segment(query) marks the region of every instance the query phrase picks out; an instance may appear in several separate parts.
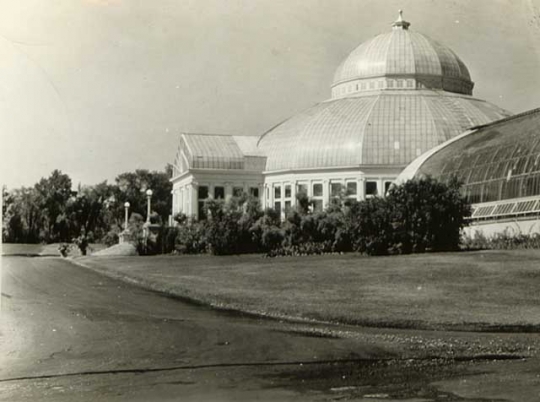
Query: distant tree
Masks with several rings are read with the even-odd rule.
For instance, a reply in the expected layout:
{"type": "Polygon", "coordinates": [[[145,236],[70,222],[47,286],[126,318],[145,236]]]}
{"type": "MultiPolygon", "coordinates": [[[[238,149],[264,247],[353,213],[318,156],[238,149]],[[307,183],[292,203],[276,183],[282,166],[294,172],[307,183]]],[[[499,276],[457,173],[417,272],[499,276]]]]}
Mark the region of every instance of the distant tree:
{"type": "Polygon", "coordinates": [[[83,233],[91,239],[100,239],[105,236],[115,222],[112,218],[112,210],[114,203],[114,187],[105,181],[93,186],[80,186],[77,192],[76,196],[70,198],[67,203],[66,212],[71,237],[74,238],[79,236],[83,233]]]}
{"type": "Polygon", "coordinates": [[[43,178],[34,186],[38,197],[37,201],[44,214],[46,220],[45,225],[45,232],[44,236],[46,241],[67,240],[60,237],[60,224],[62,221],[62,216],[65,212],[66,205],[68,200],[72,194],[71,188],[72,184],[70,177],[58,170],[54,170],[48,178],[43,178]]]}
{"type": "Polygon", "coordinates": [[[43,214],[39,202],[39,198],[34,188],[21,187],[23,188],[13,190],[9,192],[5,188],[3,192],[3,241],[7,242],[22,243],[38,243],[39,237],[43,222],[43,214]]]}
{"type": "Polygon", "coordinates": [[[172,186],[168,172],[163,172],[151,171],[139,169],[134,172],[127,172],[119,175],[116,179],[116,199],[117,201],[116,214],[119,217],[123,216],[123,205],[126,201],[130,203],[130,211],[146,217],[147,213],[147,201],[146,190],[151,189],[153,193],[151,200],[151,209],[158,214],[162,222],[167,222],[170,213],[172,208],[172,198],[171,196],[172,186]]]}

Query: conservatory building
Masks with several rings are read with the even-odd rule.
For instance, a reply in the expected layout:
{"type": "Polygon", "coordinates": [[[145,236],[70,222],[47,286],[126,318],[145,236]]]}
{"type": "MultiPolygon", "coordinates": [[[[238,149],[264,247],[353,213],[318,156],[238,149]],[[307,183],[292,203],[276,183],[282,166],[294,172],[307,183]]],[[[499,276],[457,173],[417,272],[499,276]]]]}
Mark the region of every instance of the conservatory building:
{"type": "Polygon", "coordinates": [[[388,31],[362,43],[348,55],[337,68],[330,91],[332,97],[293,116],[259,136],[233,136],[185,133],[180,135],[173,176],[173,214],[181,212],[200,219],[204,200],[208,198],[228,198],[245,192],[260,198],[263,207],[271,207],[283,212],[294,206],[297,192],[305,193],[313,200],[315,209],[323,209],[332,198],[342,195],[360,200],[375,195],[382,195],[408,164],[419,156],[475,126],[484,125],[512,115],[497,106],[473,96],[474,83],[465,64],[451,49],[422,34],[409,29],[410,23],[402,19],[401,13],[388,31]]]}
{"type": "Polygon", "coordinates": [[[474,128],[426,153],[409,165],[402,173],[397,181],[402,182],[412,178],[429,175],[441,181],[446,181],[454,177],[462,181],[464,194],[473,207],[470,223],[466,230],[471,235],[478,231],[487,236],[507,231],[510,235],[540,233],[540,109],[535,109],[499,121],[474,128]]]}

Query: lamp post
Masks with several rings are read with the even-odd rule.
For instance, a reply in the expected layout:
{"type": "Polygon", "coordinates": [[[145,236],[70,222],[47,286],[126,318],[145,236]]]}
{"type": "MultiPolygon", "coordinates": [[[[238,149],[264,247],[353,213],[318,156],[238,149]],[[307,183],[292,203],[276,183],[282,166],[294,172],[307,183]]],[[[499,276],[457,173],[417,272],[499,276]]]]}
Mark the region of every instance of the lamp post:
{"type": "Polygon", "coordinates": [[[151,189],[149,189],[146,191],[147,199],[147,217],[146,221],[149,225],[150,223],[151,205],[151,198],[153,193],[151,189]]]}
{"type": "Polygon", "coordinates": [[[124,203],[125,213],[125,231],[129,230],[128,229],[128,212],[130,205],[129,201],[124,203]]]}

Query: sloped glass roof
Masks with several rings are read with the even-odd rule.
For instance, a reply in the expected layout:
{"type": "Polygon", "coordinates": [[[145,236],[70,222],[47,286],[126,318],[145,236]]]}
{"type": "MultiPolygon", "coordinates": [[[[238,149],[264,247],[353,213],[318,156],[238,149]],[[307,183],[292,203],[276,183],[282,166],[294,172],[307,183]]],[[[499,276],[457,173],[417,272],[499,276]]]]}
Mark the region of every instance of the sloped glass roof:
{"type": "Polygon", "coordinates": [[[180,141],[176,164],[179,173],[188,169],[212,169],[241,170],[252,169],[255,165],[261,172],[264,168],[265,158],[261,156],[259,151],[256,146],[259,137],[235,136],[226,135],[185,133],[180,136],[180,141]]]}
{"type": "MultiPolygon", "coordinates": [[[[427,159],[419,168],[416,175],[430,175],[444,181],[457,176],[464,184],[463,190],[471,203],[484,203],[519,198],[540,196],[540,108],[484,126],[447,145],[427,159]]],[[[503,214],[500,210],[489,211],[489,215],[503,214]]],[[[487,209],[477,213],[486,213],[487,209]]]]}
{"type": "Polygon", "coordinates": [[[263,135],[259,141],[259,149],[268,157],[266,171],[293,169],[372,165],[381,165],[403,167],[424,152],[474,126],[487,123],[510,115],[510,113],[484,101],[464,95],[459,95],[441,91],[380,91],[323,102],[291,118],[263,135]]]}

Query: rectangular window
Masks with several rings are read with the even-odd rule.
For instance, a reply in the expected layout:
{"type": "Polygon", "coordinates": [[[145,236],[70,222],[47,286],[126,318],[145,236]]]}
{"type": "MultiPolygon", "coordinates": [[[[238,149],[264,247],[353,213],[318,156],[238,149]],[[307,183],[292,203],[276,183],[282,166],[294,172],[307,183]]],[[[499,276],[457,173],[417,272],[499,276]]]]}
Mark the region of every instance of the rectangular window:
{"type": "Polygon", "coordinates": [[[331,183],[331,195],[332,197],[336,197],[340,196],[342,187],[341,183],[331,183]]]}
{"type": "Polygon", "coordinates": [[[365,186],[365,194],[368,196],[374,196],[378,194],[377,183],[376,181],[366,181],[365,186]]]}
{"type": "Polygon", "coordinates": [[[285,211],[286,213],[290,211],[291,209],[291,201],[285,201],[284,205],[285,207],[285,211]]]}
{"type": "Polygon", "coordinates": [[[291,196],[291,185],[289,184],[290,185],[285,185],[285,198],[290,198],[291,196]]]}
{"type": "Polygon", "coordinates": [[[348,182],[347,185],[347,195],[350,196],[356,196],[357,194],[357,183],[355,182],[348,182]]]}
{"type": "Polygon", "coordinates": [[[399,88],[403,88],[403,80],[398,79],[397,82],[397,87],[399,88]]]}
{"type": "Polygon", "coordinates": [[[225,197],[225,191],[224,187],[220,186],[216,186],[214,189],[214,198],[217,199],[224,199],[225,197]]]}
{"type": "Polygon", "coordinates": [[[297,189],[297,193],[302,193],[307,195],[308,193],[308,186],[305,184],[298,184],[297,189]]]}
{"type": "Polygon", "coordinates": [[[241,187],[233,187],[233,196],[236,197],[241,197],[243,193],[243,188],[241,187]]]}
{"type": "Polygon", "coordinates": [[[277,201],[275,202],[274,203],[274,209],[276,212],[281,213],[281,202],[277,201]]]}
{"type": "Polygon", "coordinates": [[[259,196],[259,188],[257,187],[250,187],[250,195],[256,198],[260,197],[259,196]]]}
{"type": "Polygon", "coordinates": [[[323,187],[321,183],[317,183],[313,184],[313,196],[315,197],[319,197],[323,195],[323,187]]]}
{"type": "Polygon", "coordinates": [[[198,189],[198,199],[203,200],[207,198],[208,198],[209,193],[208,186],[199,186],[198,189]]]}
{"type": "Polygon", "coordinates": [[[281,197],[281,186],[275,186],[274,189],[274,198],[276,199],[280,199],[281,197]]]}
{"type": "Polygon", "coordinates": [[[385,188],[385,194],[387,193],[391,186],[393,182],[389,181],[386,181],[384,187],[385,185],[384,190],[385,188]]]}

